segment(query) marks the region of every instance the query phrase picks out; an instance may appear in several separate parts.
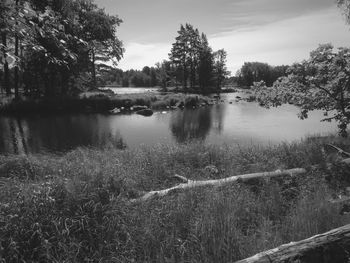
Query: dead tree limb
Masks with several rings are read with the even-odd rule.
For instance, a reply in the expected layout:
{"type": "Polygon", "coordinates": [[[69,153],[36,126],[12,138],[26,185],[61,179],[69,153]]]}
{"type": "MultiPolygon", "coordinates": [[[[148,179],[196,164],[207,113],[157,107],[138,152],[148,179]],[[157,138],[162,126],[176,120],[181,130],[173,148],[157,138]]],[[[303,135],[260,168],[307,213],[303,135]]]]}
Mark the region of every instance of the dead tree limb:
{"type": "Polygon", "coordinates": [[[341,155],[342,154],[347,156],[350,157],[350,153],[345,151],[338,147],[332,144],[326,144],[329,146],[333,148],[339,152],[337,153],[341,155]]]}
{"type": "Polygon", "coordinates": [[[344,226],[319,235],[316,235],[307,239],[296,242],[289,243],[267,251],[259,253],[252,257],[235,262],[238,263],[259,263],[282,262],[348,262],[348,252],[350,248],[350,224],[344,226]],[[328,257],[329,261],[326,260],[328,257]]]}
{"type": "Polygon", "coordinates": [[[174,191],[187,189],[204,186],[221,186],[230,183],[238,181],[246,181],[251,179],[275,177],[288,175],[292,176],[306,173],[306,170],[303,168],[293,168],[295,169],[283,170],[279,170],[271,172],[266,172],[246,174],[229,177],[220,179],[212,180],[201,180],[203,181],[190,180],[182,176],[176,175],[175,177],[185,182],[177,185],[173,187],[161,190],[155,191],[151,191],[145,194],[139,198],[132,200],[135,201],[145,201],[153,197],[158,196],[164,196],[174,191]]]}

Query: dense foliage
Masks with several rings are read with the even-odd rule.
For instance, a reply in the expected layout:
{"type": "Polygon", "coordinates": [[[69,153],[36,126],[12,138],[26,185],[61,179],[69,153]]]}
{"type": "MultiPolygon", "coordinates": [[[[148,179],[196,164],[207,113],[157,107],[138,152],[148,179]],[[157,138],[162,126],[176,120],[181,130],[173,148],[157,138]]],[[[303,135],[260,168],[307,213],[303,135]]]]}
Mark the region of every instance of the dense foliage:
{"type": "Polygon", "coordinates": [[[350,1],[348,0],[336,0],[336,2],[339,8],[342,10],[343,14],[345,17],[347,21],[348,24],[350,21],[350,1]]]}
{"type": "Polygon", "coordinates": [[[252,86],[254,82],[263,81],[265,82],[267,86],[271,86],[279,77],[286,75],[286,71],[288,66],[284,65],[278,66],[272,66],[266,63],[256,62],[245,62],[241,68],[236,74],[236,81],[238,85],[248,87],[252,86]]]}
{"type": "Polygon", "coordinates": [[[106,86],[111,85],[109,86],[132,87],[148,87],[163,86],[159,77],[161,73],[157,67],[150,67],[146,66],[141,70],[132,70],[134,69],[124,71],[120,69],[103,65],[105,66],[99,66],[99,70],[100,74],[97,78],[98,85],[102,86],[106,86]]]}
{"type": "Polygon", "coordinates": [[[308,111],[317,110],[323,110],[326,117],[325,121],[335,120],[338,124],[340,135],[347,136],[346,130],[350,120],[350,48],[340,48],[336,51],[331,44],[325,44],[311,52],[309,59],[291,66],[287,71],[288,76],[280,78],[271,88],[267,88],[264,82],[255,83],[258,97],[261,103],[266,106],[278,106],[284,103],[294,103],[300,106],[301,109],[300,118],[307,118],[308,111]]]}
{"type": "Polygon", "coordinates": [[[22,87],[27,94],[43,94],[50,96],[57,94],[68,94],[79,88],[96,86],[96,65],[108,61],[118,61],[123,53],[122,42],[116,37],[116,29],[122,21],[116,16],[109,15],[90,0],[70,0],[48,1],[26,0],[1,1],[0,31],[2,40],[1,44],[0,67],[3,71],[2,78],[2,87],[9,96],[13,86],[17,98],[19,88],[22,87]]]}

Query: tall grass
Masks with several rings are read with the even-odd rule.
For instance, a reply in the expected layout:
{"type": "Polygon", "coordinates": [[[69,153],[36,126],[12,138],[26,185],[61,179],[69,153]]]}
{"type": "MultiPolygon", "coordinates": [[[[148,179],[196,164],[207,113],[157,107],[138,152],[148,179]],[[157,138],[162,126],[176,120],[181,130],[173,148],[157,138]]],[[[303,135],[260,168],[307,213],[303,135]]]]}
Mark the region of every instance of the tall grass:
{"type": "MultiPolygon", "coordinates": [[[[62,156],[48,154],[23,156],[0,156],[0,260],[7,262],[210,262],[227,262],[243,258],[284,243],[301,239],[341,226],[349,222],[349,216],[339,214],[340,207],[327,201],[333,195],[340,192],[348,183],[348,179],[338,174],[347,174],[349,169],[336,163],[330,168],[311,168],[316,164],[322,164],[329,160],[320,150],[322,146],[318,141],[303,141],[298,143],[267,147],[240,148],[235,146],[212,146],[199,143],[192,143],[185,145],[161,145],[130,150],[119,150],[111,146],[100,149],[79,148],[62,156]],[[238,183],[215,188],[207,187],[172,194],[141,203],[129,203],[130,198],[136,198],[144,191],[166,188],[178,183],[172,176],[176,173],[194,179],[222,178],[236,174],[273,170],[294,167],[307,167],[307,175],[266,180],[254,180],[246,184],[238,183]],[[218,173],[205,169],[209,165],[217,167],[218,173]]],[[[347,142],[340,144],[345,149],[349,149],[347,142]]]]}

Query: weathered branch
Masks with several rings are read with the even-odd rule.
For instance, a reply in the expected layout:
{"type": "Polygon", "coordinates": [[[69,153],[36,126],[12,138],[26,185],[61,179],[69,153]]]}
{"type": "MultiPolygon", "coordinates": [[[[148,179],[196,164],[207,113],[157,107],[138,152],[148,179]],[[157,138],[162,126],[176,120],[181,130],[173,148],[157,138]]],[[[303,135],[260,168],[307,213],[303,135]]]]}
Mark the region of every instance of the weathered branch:
{"type": "Polygon", "coordinates": [[[133,200],[133,202],[138,201],[145,201],[153,197],[158,196],[164,196],[174,191],[187,189],[204,186],[221,186],[230,183],[238,181],[246,181],[251,179],[275,177],[289,175],[291,176],[306,173],[306,170],[303,168],[293,168],[295,169],[283,170],[279,170],[272,172],[266,172],[247,174],[239,175],[225,178],[221,179],[211,180],[201,180],[203,181],[190,180],[182,176],[175,175],[176,178],[180,179],[186,183],[179,184],[173,187],[161,190],[155,191],[151,191],[145,194],[141,197],[133,200]]]}
{"type": "MultiPolygon", "coordinates": [[[[336,146],[331,144],[326,144],[329,146],[333,148],[338,151],[339,154],[343,154],[350,157],[350,153],[345,151],[340,148],[336,146]]],[[[345,160],[347,160],[346,158],[345,160]]]]}
{"type": "Polygon", "coordinates": [[[178,179],[184,182],[185,183],[186,183],[190,180],[189,179],[180,175],[176,174],[173,176],[173,177],[178,179]]]}
{"type": "MultiPolygon", "coordinates": [[[[211,180],[201,180],[203,181],[190,180],[183,176],[176,174],[172,177],[184,182],[173,187],[161,190],[152,191],[144,193],[141,197],[131,200],[131,202],[144,201],[148,200],[156,196],[165,196],[174,191],[183,190],[203,186],[220,186],[229,183],[237,181],[246,181],[251,179],[275,177],[287,175],[296,175],[306,173],[306,170],[303,168],[293,168],[295,169],[283,170],[279,170],[272,172],[264,172],[248,174],[239,175],[221,179],[211,180]]],[[[350,156],[350,153],[344,151],[338,147],[331,144],[328,145],[335,149],[340,153],[350,156]]],[[[350,158],[341,160],[341,162],[350,165],[350,158]]],[[[319,168],[319,165],[314,165],[313,168],[319,168]]],[[[332,165],[327,163],[328,167],[332,165]]]]}
{"type": "Polygon", "coordinates": [[[335,204],[339,204],[346,203],[350,201],[350,197],[346,196],[347,197],[342,197],[338,199],[332,199],[328,200],[329,202],[335,204]]]}
{"type": "Polygon", "coordinates": [[[237,263],[258,263],[281,262],[347,262],[348,252],[345,250],[349,249],[350,243],[350,224],[344,226],[322,234],[316,235],[307,239],[287,244],[281,246],[258,254],[252,257],[235,262],[237,263]],[[329,261],[324,261],[325,257],[331,260],[329,261]]]}

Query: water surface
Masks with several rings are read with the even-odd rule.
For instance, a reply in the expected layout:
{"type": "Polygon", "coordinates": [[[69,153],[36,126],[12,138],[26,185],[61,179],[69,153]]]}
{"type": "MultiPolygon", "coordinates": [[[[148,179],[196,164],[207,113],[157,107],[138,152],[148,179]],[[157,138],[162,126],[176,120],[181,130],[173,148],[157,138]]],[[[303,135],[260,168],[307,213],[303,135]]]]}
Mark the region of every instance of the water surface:
{"type": "Polygon", "coordinates": [[[130,147],[137,147],[142,144],[149,145],[154,145],[158,143],[183,143],[193,140],[199,140],[214,144],[236,144],[242,145],[260,144],[264,145],[295,141],[312,134],[324,135],[336,132],[336,123],[320,122],[323,117],[322,112],[312,112],[307,120],[301,120],[297,118],[298,109],[292,105],[285,105],[278,108],[266,109],[262,108],[255,103],[250,103],[243,101],[237,102],[235,98],[238,94],[228,94],[224,96],[225,102],[215,105],[193,109],[187,109],[164,112],[156,112],[152,117],[145,117],[134,114],[126,115],[82,114],[58,115],[37,115],[22,117],[0,117],[0,153],[36,153],[44,151],[57,152],[64,152],[80,146],[100,146],[111,140],[118,144],[122,143],[130,147]]]}

